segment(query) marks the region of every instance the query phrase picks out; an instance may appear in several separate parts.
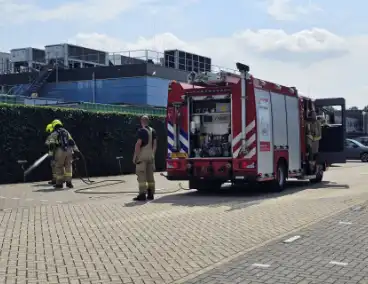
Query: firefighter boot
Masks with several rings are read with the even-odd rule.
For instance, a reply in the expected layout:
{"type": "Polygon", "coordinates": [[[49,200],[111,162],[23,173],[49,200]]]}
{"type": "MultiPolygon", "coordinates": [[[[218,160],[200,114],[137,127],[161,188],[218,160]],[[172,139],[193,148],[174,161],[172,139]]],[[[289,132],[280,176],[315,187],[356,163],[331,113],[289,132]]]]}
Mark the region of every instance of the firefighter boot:
{"type": "Polygon", "coordinates": [[[71,181],[67,181],[69,182],[66,182],[66,186],[70,189],[74,188],[74,187],[71,181]]]}
{"type": "Polygon", "coordinates": [[[154,191],[152,189],[148,189],[147,192],[147,199],[150,200],[154,200],[154,191]]]}
{"type": "Polygon", "coordinates": [[[147,200],[146,195],[147,194],[141,194],[143,193],[140,194],[132,200],[136,201],[146,201],[147,200]]]}
{"type": "Polygon", "coordinates": [[[54,187],[56,189],[63,189],[63,184],[55,184],[54,187]]]}

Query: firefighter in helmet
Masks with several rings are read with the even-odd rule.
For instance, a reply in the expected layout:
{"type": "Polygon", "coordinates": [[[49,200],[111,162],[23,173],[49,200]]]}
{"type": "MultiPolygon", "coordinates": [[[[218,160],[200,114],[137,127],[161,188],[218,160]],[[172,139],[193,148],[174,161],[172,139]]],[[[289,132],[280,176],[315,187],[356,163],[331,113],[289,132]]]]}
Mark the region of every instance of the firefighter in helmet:
{"type": "Polygon", "coordinates": [[[53,131],[52,123],[51,123],[46,126],[46,133],[48,133],[49,134],[45,142],[45,145],[48,147],[50,160],[50,164],[52,172],[52,178],[50,182],[49,180],[49,184],[52,185],[56,184],[56,179],[55,164],[54,153],[51,149],[50,146],[50,142],[51,134],[53,131]]]}
{"type": "Polygon", "coordinates": [[[54,187],[59,189],[63,188],[63,184],[65,181],[67,188],[73,188],[72,179],[72,171],[73,153],[79,153],[79,150],[75,142],[69,132],[63,127],[63,124],[60,120],[56,119],[52,122],[53,132],[50,138],[50,144],[55,154],[55,162],[56,182],[54,187]]]}
{"type": "Polygon", "coordinates": [[[157,138],[156,133],[154,129],[148,126],[149,122],[148,116],[141,116],[141,127],[138,131],[137,136],[137,140],[133,157],[133,163],[135,164],[138,184],[139,190],[139,195],[133,200],[138,201],[153,200],[155,192],[155,181],[154,177],[155,165],[155,154],[157,147],[157,138]]]}
{"type": "Polygon", "coordinates": [[[309,148],[309,159],[310,161],[314,161],[316,160],[316,156],[319,150],[319,141],[321,140],[322,130],[321,122],[317,119],[316,111],[313,108],[309,113],[309,115],[308,120],[306,125],[307,127],[307,144],[309,148]]]}

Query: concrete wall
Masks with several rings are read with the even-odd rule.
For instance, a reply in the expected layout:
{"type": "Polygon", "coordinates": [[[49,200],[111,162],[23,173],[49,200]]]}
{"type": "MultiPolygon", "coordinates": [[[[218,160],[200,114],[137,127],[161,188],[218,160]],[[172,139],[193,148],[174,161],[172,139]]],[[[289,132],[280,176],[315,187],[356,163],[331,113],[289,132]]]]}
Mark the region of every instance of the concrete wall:
{"type": "Polygon", "coordinates": [[[168,87],[169,80],[149,77],[135,77],[133,78],[124,78],[89,81],[76,81],[53,83],[49,83],[45,86],[40,95],[40,97],[62,99],[66,102],[71,101],[79,101],[100,103],[107,104],[121,103],[134,104],[145,104],[157,106],[166,106],[168,87]]]}

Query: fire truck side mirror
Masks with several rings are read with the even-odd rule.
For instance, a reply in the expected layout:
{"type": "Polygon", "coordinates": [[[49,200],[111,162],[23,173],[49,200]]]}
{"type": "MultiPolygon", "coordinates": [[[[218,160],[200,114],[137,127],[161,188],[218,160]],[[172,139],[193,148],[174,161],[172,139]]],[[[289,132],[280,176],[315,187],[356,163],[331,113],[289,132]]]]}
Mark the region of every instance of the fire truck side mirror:
{"type": "Polygon", "coordinates": [[[239,72],[249,73],[248,72],[250,71],[250,67],[247,65],[237,62],[236,65],[237,68],[239,72]]]}

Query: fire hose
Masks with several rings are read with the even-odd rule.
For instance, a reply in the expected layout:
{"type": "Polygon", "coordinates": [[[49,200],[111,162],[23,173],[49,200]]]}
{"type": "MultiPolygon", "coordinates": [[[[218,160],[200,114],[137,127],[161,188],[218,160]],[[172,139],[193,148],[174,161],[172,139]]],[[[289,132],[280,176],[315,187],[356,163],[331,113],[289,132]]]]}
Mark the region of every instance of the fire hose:
{"type": "MultiPolygon", "coordinates": [[[[90,179],[86,162],[86,160],[82,152],[79,152],[80,154],[81,159],[77,158],[73,160],[73,167],[80,180],[84,183],[88,185],[95,184],[93,185],[107,182],[123,183],[126,181],[122,179],[112,179],[96,181],[90,179]],[[78,161],[81,160],[83,164],[84,169],[86,178],[84,178],[80,175],[78,175],[78,171],[77,169],[76,162],[78,161]]],[[[122,157],[116,157],[116,158],[118,161],[121,174],[122,174],[121,162],[119,161],[124,158],[122,157]]]]}
{"type": "MultiPolygon", "coordinates": [[[[85,158],[83,154],[84,153],[79,152],[80,154],[80,158],[73,159],[73,169],[74,169],[76,173],[78,173],[76,163],[79,160],[81,160],[83,164],[84,169],[86,178],[84,178],[80,175],[79,174],[79,179],[84,183],[88,185],[95,184],[97,184],[107,182],[113,182],[124,183],[125,181],[126,180],[118,179],[112,179],[106,180],[94,181],[90,179],[89,175],[85,158]]],[[[18,165],[19,163],[24,171],[24,180],[25,182],[27,176],[35,169],[45,161],[49,156],[50,155],[46,153],[34,162],[31,166],[26,169],[24,169],[24,164],[28,162],[25,160],[18,160],[18,165]]],[[[116,157],[117,161],[118,159],[120,171],[122,171],[121,164],[120,160],[124,158],[122,157],[116,157]]]]}
{"type": "MultiPolygon", "coordinates": [[[[114,185],[126,182],[122,179],[107,179],[96,181],[90,179],[86,161],[85,157],[81,151],[79,157],[73,160],[73,167],[74,171],[78,177],[84,184],[89,185],[97,185],[103,183],[114,182],[110,185],[114,185]],[[84,179],[78,171],[77,166],[77,161],[81,161],[83,164],[84,172],[86,177],[84,179]]],[[[25,160],[18,160],[18,164],[20,164],[24,172],[24,182],[26,182],[26,178],[29,174],[46,160],[49,156],[49,154],[45,154],[35,161],[31,166],[24,170],[24,165],[28,162],[25,160]]],[[[135,191],[107,192],[98,192],[98,194],[103,194],[132,193],[137,193],[136,189],[135,191]]],[[[157,194],[174,193],[184,189],[180,183],[177,190],[172,191],[168,192],[156,193],[157,194]]],[[[118,162],[120,171],[122,173],[121,159],[123,159],[123,155],[119,157],[115,157],[118,162]]],[[[91,188],[95,188],[97,186],[92,186],[94,187],[89,187],[75,190],[76,193],[84,193],[83,191],[91,188]]],[[[90,191],[85,194],[94,194],[90,191]]],[[[165,176],[163,173],[161,176],[165,176]]]]}

